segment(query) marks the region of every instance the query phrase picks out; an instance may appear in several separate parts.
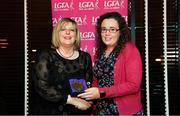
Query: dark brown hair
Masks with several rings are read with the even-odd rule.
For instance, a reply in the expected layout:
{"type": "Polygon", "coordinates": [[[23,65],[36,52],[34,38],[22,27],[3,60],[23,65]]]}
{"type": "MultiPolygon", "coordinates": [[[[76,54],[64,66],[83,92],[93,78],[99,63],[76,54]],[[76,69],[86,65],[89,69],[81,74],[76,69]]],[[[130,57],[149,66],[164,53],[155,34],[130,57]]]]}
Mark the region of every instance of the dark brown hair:
{"type": "Polygon", "coordinates": [[[104,19],[114,19],[118,22],[119,30],[120,28],[119,34],[120,32],[120,37],[117,43],[118,43],[114,49],[113,51],[116,55],[116,57],[118,56],[121,50],[124,46],[124,44],[128,41],[130,41],[130,37],[128,29],[128,27],[124,18],[125,17],[120,16],[122,15],[117,12],[109,12],[107,13],[106,13],[100,16],[97,21],[96,32],[96,58],[98,58],[103,54],[106,49],[106,45],[103,43],[101,35],[101,25],[104,19]]]}

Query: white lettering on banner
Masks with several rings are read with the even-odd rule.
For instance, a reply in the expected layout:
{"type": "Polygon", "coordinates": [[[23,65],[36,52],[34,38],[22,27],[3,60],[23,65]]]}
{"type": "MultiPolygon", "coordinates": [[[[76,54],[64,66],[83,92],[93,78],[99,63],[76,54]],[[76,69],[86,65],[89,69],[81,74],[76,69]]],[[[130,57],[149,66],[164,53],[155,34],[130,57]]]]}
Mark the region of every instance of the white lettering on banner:
{"type": "Polygon", "coordinates": [[[52,18],[52,22],[53,26],[54,27],[57,22],[57,18],[52,18]]]}
{"type": "Polygon", "coordinates": [[[104,1],[104,9],[115,9],[124,8],[125,7],[124,4],[124,0],[118,1],[120,0],[108,0],[104,1]]]}
{"type": "Polygon", "coordinates": [[[81,46],[83,50],[89,52],[91,55],[92,57],[95,53],[95,44],[96,32],[95,30],[98,18],[103,14],[107,12],[115,11],[120,12],[125,19],[128,24],[128,0],[51,0],[52,12],[52,18],[53,28],[58,22],[58,21],[65,17],[68,17],[76,21],[80,30],[80,34],[82,43],[81,46]]]}
{"type": "Polygon", "coordinates": [[[128,22],[128,16],[123,16],[126,22],[128,22]]]}
{"type": "Polygon", "coordinates": [[[84,50],[81,46],[80,50],[87,52],[87,48],[88,48],[86,44],[84,48],[84,50]]]}
{"type": "MultiPolygon", "coordinates": [[[[85,14],[83,18],[81,17],[69,17],[72,19],[76,21],[78,25],[86,25],[87,23],[86,19],[87,21],[87,16],[85,14]]],[[[53,27],[54,26],[55,26],[58,21],[62,19],[62,17],[60,15],[59,18],[52,18],[53,27]]]]}
{"type": "Polygon", "coordinates": [[[89,40],[89,39],[93,40],[90,38],[93,38],[94,40],[95,36],[94,32],[81,32],[80,35],[82,39],[86,39],[85,38],[89,40]]]}
{"type": "Polygon", "coordinates": [[[97,21],[97,20],[99,16],[95,17],[93,15],[92,20],[92,25],[96,25],[97,21]]]}
{"type": "Polygon", "coordinates": [[[54,11],[66,11],[74,9],[73,6],[73,0],[69,3],[67,2],[55,2],[54,5],[54,11]]]}
{"type": "Polygon", "coordinates": [[[79,10],[93,10],[99,8],[98,5],[99,1],[97,0],[94,2],[90,1],[92,2],[88,1],[84,2],[79,2],[79,10]]]}
{"type": "Polygon", "coordinates": [[[58,21],[62,19],[62,17],[60,15],[59,18],[52,18],[53,28],[55,26],[58,21]]]}
{"type": "MultiPolygon", "coordinates": [[[[88,48],[88,45],[84,45],[86,46],[82,48],[81,46],[80,50],[87,52],[88,48]]],[[[94,47],[90,46],[90,47],[92,50],[92,54],[94,57],[96,49],[94,45],[94,47]]]]}
{"type": "Polygon", "coordinates": [[[83,18],[81,17],[72,17],[70,18],[76,21],[78,25],[86,25],[87,23],[86,19],[87,21],[87,16],[85,14],[83,18]]]}

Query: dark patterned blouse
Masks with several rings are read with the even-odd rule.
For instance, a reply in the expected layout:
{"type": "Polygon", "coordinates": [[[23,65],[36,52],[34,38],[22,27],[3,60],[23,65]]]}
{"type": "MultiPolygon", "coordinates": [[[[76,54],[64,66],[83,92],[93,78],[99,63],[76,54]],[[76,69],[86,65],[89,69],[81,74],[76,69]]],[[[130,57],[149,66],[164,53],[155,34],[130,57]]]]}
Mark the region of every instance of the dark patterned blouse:
{"type": "MultiPolygon", "coordinates": [[[[116,58],[115,59],[115,54],[113,53],[109,55],[110,56],[106,58],[104,53],[100,58],[101,59],[96,60],[93,70],[94,73],[98,81],[98,86],[101,87],[109,87],[113,85],[114,85],[114,66],[116,58]]],[[[111,98],[107,98],[103,99],[97,100],[96,104],[96,108],[95,115],[118,115],[119,113],[117,109],[117,107],[115,101],[111,98]]]]}
{"type": "Polygon", "coordinates": [[[33,76],[36,93],[38,93],[38,96],[36,97],[30,110],[30,114],[59,114],[63,115],[76,114],[76,115],[81,114],[90,114],[90,112],[88,111],[83,111],[79,110],[73,106],[71,105],[66,105],[68,93],[69,94],[73,95],[71,96],[76,96],[77,94],[81,92],[85,89],[86,85],[90,83],[89,87],[90,85],[91,87],[92,77],[92,64],[90,55],[87,53],[79,50],[79,57],[73,60],[66,59],[62,57],[57,53],[55,49],[51,49],[49,50],[45,50],[40,52],[38,56],[37,62],[34,67],[33,76]]]}

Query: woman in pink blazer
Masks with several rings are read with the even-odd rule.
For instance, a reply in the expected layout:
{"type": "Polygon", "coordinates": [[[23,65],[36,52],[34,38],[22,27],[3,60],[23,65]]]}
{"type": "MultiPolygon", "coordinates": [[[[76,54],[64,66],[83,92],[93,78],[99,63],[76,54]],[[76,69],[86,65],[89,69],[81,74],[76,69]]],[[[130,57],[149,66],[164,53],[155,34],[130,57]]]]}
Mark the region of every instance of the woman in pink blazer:
{"type": "Polygon", "coordinates": [[[97,29],[96,27],[97,32],[96,53],[96,58],[95,63],[93,68],[94,78],[93,83],[93,87],[85,90],[86,91],[78,96],[87,100],[94,100],[94,114],[97,115],[143,115],[143,110],[141,100],[141,91],[142,69],[142,63],[140,54],[136,46],[130,40],[129,31],[128,33],[128,28],[124,19],[119,13],[115,12],[109,12],[104,14],[98,19],[97,24],[97,29]]]}

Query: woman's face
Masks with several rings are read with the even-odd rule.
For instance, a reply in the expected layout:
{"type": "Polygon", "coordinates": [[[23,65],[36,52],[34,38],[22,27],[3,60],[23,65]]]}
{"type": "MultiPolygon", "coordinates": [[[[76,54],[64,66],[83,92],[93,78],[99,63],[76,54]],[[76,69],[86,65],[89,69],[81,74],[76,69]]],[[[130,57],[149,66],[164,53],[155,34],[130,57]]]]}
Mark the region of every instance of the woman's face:
{"type": "Polygon", "coordinates": [[[61,30],[60,28],[59,34],[60,44],[64,46],[73,46],[76,39],[76,30],[74,26],[73,26],[71,22],[68,22],[63,24],[61,30]]]}
{"type": "Polygon", "coordinates": [[[119,30],[120,32],[118,22],[114,19],[104,19],[101,25],[101,32],[102,40],[107,47],[113,47],[113,48],[115,47],[120,36],[119,30]]]}

